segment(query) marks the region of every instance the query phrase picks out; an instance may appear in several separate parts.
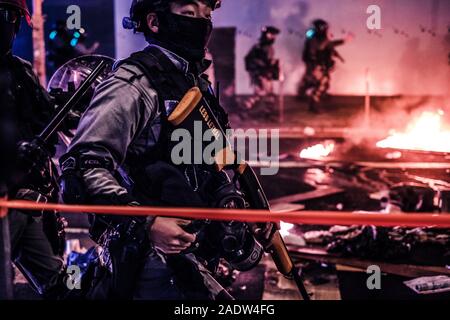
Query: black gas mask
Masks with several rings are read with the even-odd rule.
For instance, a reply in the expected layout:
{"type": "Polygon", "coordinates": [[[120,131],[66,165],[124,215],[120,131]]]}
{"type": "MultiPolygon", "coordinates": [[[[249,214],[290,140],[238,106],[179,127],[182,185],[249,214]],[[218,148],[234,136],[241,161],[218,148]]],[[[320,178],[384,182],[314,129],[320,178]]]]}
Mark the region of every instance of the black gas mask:
{"type": "Polygon", "coordinates": [[[275,38],[270,39],[265,35],[263,35],[260,40],[261,45],[266,46],[270,46],[274,44],[275,42],[275,38]]]}
{"type": "MultiPolygon", "coordinates": [[[[213,221],[197,220],[182,228],[188,233],[197,234],[197,242],[186,252],[194,252],[197,257],[201,258],[207,262],[207,266],[212,270],[216,268],[221,258],[225,259],[234,269],[241,271],[247,271],[257,266],[263,255],[264,250],[260,243],[256,241],[251,229],[247,223],[236,221],[213,221]]],[[[210,206],[213,207],[231,209],[246,209],[246,204],[242,194],[237,189],[233,182],[225,183],[219,186],[214,184],[224,182],[223,178],[207,185],[207,189],[211,192],[210,206]]]]}
{"type": "Polygon", "coordinates": [[[0,8],[0,57],[3,57],[11,51],[14,39],[18,30],[20,22],[20,14],[15,10],[10,9],[6,8],[0,8]]]}
{"type": "Polygon", "coordinates": [[[166,46],[170,50],[191,62],[197,62],[202,60],[205,56],[205,51],[211,35],[213,27],[211,20],[203,18],[194,18],[167,12],[158,14],[159,26],[159,30],[157,34],[153,34],[152,36],[166,46]]]}

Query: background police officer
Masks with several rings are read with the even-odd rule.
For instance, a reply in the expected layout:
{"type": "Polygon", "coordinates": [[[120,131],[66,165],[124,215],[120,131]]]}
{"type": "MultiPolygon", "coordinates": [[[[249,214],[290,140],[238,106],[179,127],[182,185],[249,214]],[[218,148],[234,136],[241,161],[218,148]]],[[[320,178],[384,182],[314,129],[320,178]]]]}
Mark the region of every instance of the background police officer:
{"type": "Polygon", "coordinates": [[[252,85],[254,89],[254,96],[245,102],[246,106],[249,109],[253,108],[258,102],[264,99],[268,99],[272,106],[275,102],[275,98],[273,92],[273,81],[279,80],[280,74],[280,64],[279,60],[275,59],[275,52],[274,45],[277,37],[280,32],[278,28],[271,26],[267,26],[262,29],[260,38],[258,43],[253,46],[245,58],[246,69],[250,76],[252,85]]]}
{"type": "Polygon", "coordinates": [[[306,71],[299,87],[298,93],[300,97],[307,96],[309,100],[309,111],[314,113],[319,112],[317,108],[323,96],[328,92],[330,85],[330,74],[335,65],[335,59],[339,59],[344,63],[343,59],[336,50],[336,47],[344,44],[346,40],[350,40],[351,34],[345,41],[344,39],[332,40],[329,33],[329,24],[324,20],[318,19],[313,21],[313,27],[306,32],[306,40],[303,53],[303,60],[306,65],[306,71]]]}
{"type": "MultiPolygon", "coordinates": [[[[7,193],[10,199],[28,200],[38,202],[55,201],[55,186],[52,182],[51,164],[50,155],[43,148],[30,142],[48,123],[53,112],[54,108],[46,91],[42,88],[29,63],[12,55],[11,51],[14,40],[19,29],[22,16],[30,23],[30,15],[25,0],[0,0],[0,82],[2,130],[8,138],[8,150],[2,150],[2,159],[9,157],[2,165],[6,166],[8,173],[3,175],[6,181],[7,193]],[[15,149],[17,142],[19,147],[15,149]]],[[[57,297],[60,293],[64,271],[63,259],[58,255],[62,252],[58,236],[62,230],[57,228],[57,218],[51,213],[17,210],[10,210],[9,215],[12,256],[14,262],[29,281],[33,288],[46,297],[57,297]]]]}

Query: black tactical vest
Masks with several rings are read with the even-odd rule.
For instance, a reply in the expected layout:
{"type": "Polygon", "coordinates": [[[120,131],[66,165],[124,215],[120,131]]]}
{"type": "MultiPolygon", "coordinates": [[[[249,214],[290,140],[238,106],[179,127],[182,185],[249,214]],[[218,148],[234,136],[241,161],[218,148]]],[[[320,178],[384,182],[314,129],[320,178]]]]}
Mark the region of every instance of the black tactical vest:
{"type": "MultiPolygon", "coordinates": [[[[10,73],[10,89],[14,99],[13,103],[16,122],[18,129],[18,140],[31,140],[46,126],[53,116],[54,108],[50,97],[44,89],[40,86],[39,81],[32,69],[32,66],[27,62],[15,56],[9,56],[5,62],[7,66],[1,66],[2,72],[10,73]]],[[[56,139],[52,139],[51,143],[57,143],[56,139]]]]}
{"type": "MultiPolygon", "coordinates": [[[[171,130],[169,129],[168,116],[165,106],[165,101],[180,101],[188,91],[190,89],[195,86],[200,88],[204,97],[208,100],[216,116],[222,124],[223,128],[229,128],[228,115],[220,105],[217,98],[212,93],[208,81],[200,76],[196,76],[191,73],[185,73],[177,68],[169,58],[159,48],[150,46],[143,51],[135,53],[129,58],[121,62],[137,66],[142,71],[149,81],[153,88],[157,93],[159,101],[159,109],[161,116],[161,132],[159,140],[155,147],[147,149],[145,153],[135,157],[127,158],[127,163],[132,169],[130,173],[134,182],[138,181],[146,167],[159,161],[171,163],[169,145],[171,130]]],[[[213,168],[204,166],[192,165],[182,165],[177,167],[189,182],[194,190],[201,193],[201,186],[204,180],[208,178],[213,168]]]]}
{"type": "MultiPolygon", "coordinates": [[[[191,73],[185,73],[177,68],[173,63],[161,50],[156,47],[150,46],[144,50],[133,54],[127,59],[122,61],[121,64],[125,63],[137,66],[144,74],[158,95],[159,103],[159,110],[161,114],[162,126],[161,137],[157,147],[160,150],[148,150],[143,159],[141,155],[138,159],[131,159],[142,163],[142,161],[147,163],[158,154],[166,153],[167,149],[167,125],[168,127],[167,119],[168,115],[165,106],[165,101],[180,101],[188,91],[190,89],[195,86],[200,88],[204,97],[205,97],[213,108],[219,121],[221,121],[223,128],[229,128],[228,115],[220,105],[217,98],[213,95],[210,89],[210,84],[206,79],[201,76],[197,76],[191,73]]],[[[167,154],[162,158],[167,161],[167,154]]]]}

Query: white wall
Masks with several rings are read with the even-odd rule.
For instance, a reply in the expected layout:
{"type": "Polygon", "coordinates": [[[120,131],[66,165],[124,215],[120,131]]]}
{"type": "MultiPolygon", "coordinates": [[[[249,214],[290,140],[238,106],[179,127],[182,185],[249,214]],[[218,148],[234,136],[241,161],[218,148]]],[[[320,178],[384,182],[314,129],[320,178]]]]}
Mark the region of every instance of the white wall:
{"type": "Polygon", "coordinates": [[[146,47],[146,43],[142,35],[138,34],[134,34],[132,30],[123,29],[122,24],[122,18],[129,15],[130,6],[132,1],[130,0],[114,0],[115,24],[116,51],[116,58],[127,58],[131,53],[140,50],[146,47]]]}
{"type": "MultiPolygon", "coordinates": [[[[249,92],[248,77],[244,69],[243,57],[258,37],[260,28],[265,25],[272,24],[281,28],[283,32],[277,45],[278,55],[282,58],[287,76],[286,91],[293,94],[305,67],[301,61],[302,35],[312,19],[320,17],[329,21],[336,37],[342,36],[343,32],[349,30],[357,36],[352,42],[339,50],[346,60],[346,64],[339,64],[333,78],[332,92],[338,94],[360,94],[365,92],[365,70],[369,67],[372,91],[375,94],[389,95],[396,94],[428,94],[449,95],[450,81],[450,68],[447,55],[450,51],[450,36],[447,31],[450,20],[450,1],[446,0],[254,0],[223,0],[223,7],[214,14],[215,26],[234,26],[238,28],[237,49],[237,93],[249,92]],[[382,10],[382,28],[377,35],[368,33],[366,22],[367,17],[366,10],[370,4],[378,4],[382,10]],[[434,38],[427,30],[434,29],[437,34],[434,38]],[[421,26],[425,26],[426,32],[421,32],[421,26]]],[[[115,0],[117,57],[123,57],[138,48],[142,48],[145,44],[141,37],[121,28],[122,17],[128,14],[130,0],[115,0]]]]}

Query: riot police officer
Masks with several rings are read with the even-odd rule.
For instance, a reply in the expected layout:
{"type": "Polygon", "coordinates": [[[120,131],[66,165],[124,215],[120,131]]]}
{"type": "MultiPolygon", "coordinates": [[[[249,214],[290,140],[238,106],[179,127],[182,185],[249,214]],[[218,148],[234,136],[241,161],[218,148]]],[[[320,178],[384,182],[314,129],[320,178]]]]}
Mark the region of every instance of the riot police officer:
{"type": "Polygon", "coordinates": [[[274,46],[276,39],[280,32],[280,30],[273,26],[266,26],[261,31],[261,35],[258,43],[253,46],[245,58],[245,63],[246,69],[250,76],[252,85],[254,89],[254,96],[245,102],[246,109],[252,109],[259,101],[266,99],[273,105],[274,103],[273,81],[279,80],[280,74],[280,64],[279,60],[275,59],[275,51],[274,46]]]}
{"type": "MultiPolygon", "coordinates": [[[[31,142],[36,135],[47,125],[54,110],[54,107],[47,93],[41,86],[29,63],[11,54],[13,42],[20,26],[22,16],[31,24],[30,14],[25,0],[0,0],[0,68],[2,112],[2,123],[6,123],[8,129],[2,128],[7,131],[9,139],[9,161],[8,173],[6,177],[7,193],[10,199],[26,200],[38,202],[56,201],[57,185],[53,179],[51,157],[51,145],[37,145],[31,142]],[[17,143],[19,148],[13,148],[17,143]]],[[[33,211],[10,210],[9,215],[12,256],[12,260],[37,292],[48,298],[54,298],[58,297],[64,284],[64,264],[61,256],[62,252],[62,241],[63,228],[59,225],[60,221],[54,213],[33,211]]]]}
{"type": "Polygon", "coordinates": [[[343,58],[339,54],[336,50],[336,47],[344,44],[347,41],[343,39],[335,40],[331,40],[329,32],[329,24],[324,20],[318,19],[313,21],[313,27],[306,32],[306,40],[303,53],[303,60],[306,65],[306,71],[300,84],[298,91],[299,97],[307,96],[309,101],[309,112],[318,113],[318,105],[323,97],[328,92],[330,85],[330,78],[331,72],[334,68],[336,58],[344,62],[343,58]]]}
{"type": "MultiPolygon", "coordinates": [[[[124,18],[124,27],[144,34],[149,46],[145,49],[118,63],[111,77],[97,87],[93,100],[81,119],[77,132],[66,154],[60,160],[63,173],[63,197],[66,202],[137,206],[142,205],[207,206],[206,198],[212,190],[204,185],[213,174],[196,165],[174,166],[167,151],[168,137],[168,116],[189,89],[194,86],[198,87],[215,108],[216,115],[224,126],[228,127],[228,118],[225,112],[217,103],[209,82],[202,75],[211,63],[204,59],[207,45],[212,31],[211,13],[221,5],[218,0],[197,0],[189,1],[167,0],[133,0],[129,18],[124,18]]],[[[179,254],[190,248],[197,237],[185,227],[191,221],[164,217],[149,218],[92,216],[91,238],[104,245],[110,259],[112,273],[93,285],[92,298],[175,299],[215,299],[218,293],[214,291],[214,282],[205,281],[205,268],[190,255],[179,254]]]]}

